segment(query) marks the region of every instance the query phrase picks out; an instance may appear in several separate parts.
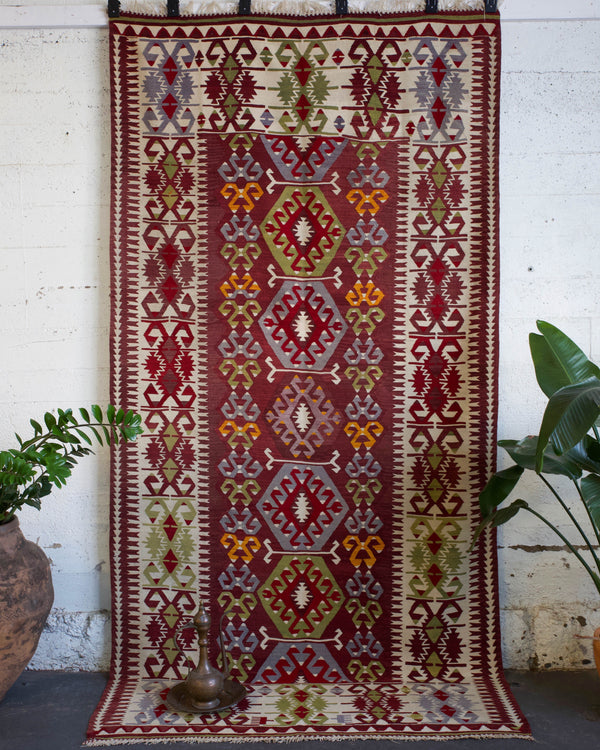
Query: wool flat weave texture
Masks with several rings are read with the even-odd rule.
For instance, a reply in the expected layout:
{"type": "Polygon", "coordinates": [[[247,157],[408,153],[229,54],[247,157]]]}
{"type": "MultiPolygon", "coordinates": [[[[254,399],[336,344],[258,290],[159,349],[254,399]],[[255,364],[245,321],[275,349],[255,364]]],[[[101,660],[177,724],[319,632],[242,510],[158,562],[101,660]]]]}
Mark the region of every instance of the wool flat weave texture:
{"type": "Polygon", "coordinates": [[[454,13],[334,17],[209,16],[168,19],[124,14],[110,22],[112,89],[112,396],[144,415],[144,436],[113,453],[111,538],[113,603],[112,664],[109,685],[89,725],[89,744],[141,741],[266,740],[528,736],[528,728],[503,679],[499,651],[495,549],[491,534],[469,552],[478,517],[477,494],[495,465],[498,268],[497,122],[499,91],[500,27],[498,14],[454,13]],[[195,632],[185,628],[202,601],[211,614],[210,659],[220,667],[219,620],[231,677],[247,686],[247,696],[231,708],[213,713],[173,712],[165,697],[197,658],[195,632]]]}

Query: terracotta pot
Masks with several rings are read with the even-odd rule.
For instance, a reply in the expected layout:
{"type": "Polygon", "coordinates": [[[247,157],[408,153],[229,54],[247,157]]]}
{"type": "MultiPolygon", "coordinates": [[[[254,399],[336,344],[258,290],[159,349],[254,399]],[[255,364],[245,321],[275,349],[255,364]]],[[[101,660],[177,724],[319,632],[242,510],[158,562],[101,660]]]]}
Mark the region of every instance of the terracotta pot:
{"type": "Polygon", "coordinates": [[[49,560],[40,547],[24,538],[16,518],[7,524],[0,525],[0,701],[18,678],[29,662],[35,651],[53,602],[54,596],[49,560]]]}
{"type": "Polygon", "coordinates": [[[600,627],[594,631],[593,642],[593,651],[596,668],[599,676],[600,676],[600,627]]]}

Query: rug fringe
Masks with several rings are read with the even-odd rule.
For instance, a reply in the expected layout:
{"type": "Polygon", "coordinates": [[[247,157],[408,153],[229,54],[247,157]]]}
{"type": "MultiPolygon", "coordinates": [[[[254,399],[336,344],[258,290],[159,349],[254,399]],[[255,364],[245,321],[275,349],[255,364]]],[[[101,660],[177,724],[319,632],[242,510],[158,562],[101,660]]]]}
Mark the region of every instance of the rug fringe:
{"type": "Polygon", "coordinates": [[[513,739],[534,742],[533,736],[528,733],[502,733],[494,732],[472,733],[463,731],[451,734],[401,735],[370,734],[352,735],[319,735],[284,737],[266,737],[262,735],[256,735],[240,737],[196,737],[190,736],[155,738],[138,736],[119,739],[91,739],[84,742],[82,747],[95,747],[122,746],[140,742],[149,745],[169,744],[183,742],[190,744],[219,743],[243,744],[248,742],[266,744],[288,744],[294,742],[317,741],[322,742],[326,741],[335,742],[344,741],[367,740],[380,741],[385,740],[394,744],[409,741],[419,742],[428,740],[438,742],[461,740],[513,739]]]}
{"type": "MultiPolygon", "coordinates": [[[[252,0],[252,13],[294,15],[305,16],[335,13],[335,0],[252,0]]],[[[348,7],[349,13],[398,13],[425,10],[425,0],[349,0],[348,7]]],[[[180,5],[180,12],[183,16],[229,14],[236,14],[238,6],[237,0],[181,0],[180,5]]],[[[120,0],[121,11],[139,14],[149,14],[161,16],[166,14],[166,0],[120,0]]],[[[438,11],[483,11],[485,7],[485,0],[439,0],[438,11]]],[[[502,5],[505,0],[499,0],[498,7],[502,5]]]]}

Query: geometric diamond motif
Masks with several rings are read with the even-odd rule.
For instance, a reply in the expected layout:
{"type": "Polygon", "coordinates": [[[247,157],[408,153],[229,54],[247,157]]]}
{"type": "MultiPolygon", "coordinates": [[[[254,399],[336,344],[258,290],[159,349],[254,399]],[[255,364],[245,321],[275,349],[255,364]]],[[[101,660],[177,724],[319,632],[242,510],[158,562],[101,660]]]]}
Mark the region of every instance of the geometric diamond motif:
{"type": "Polygon", "coordinates": [[[284,367],[308,369],[323,369],[332,355],[347,329],[347,325],[337,308],[330,294],[322,282],[307,282],[285,281],[264,314],[258,322],[266,338],[284,367]]]}
{"type": "Polygon", "coordinates": [[[257,505],[284,550],[313,551],[321,550],[348,510],[348,506],[322,466],[305,466],[293,464],[285,464],[273,480],[257,505]]]}
{"type": "Polygon", "coordinates": [[[284,555],[265,583],[259,590],[259,597],[267,613],[276,625],[282,635],[293,638],[318,638],[341,607],[344,597],[342,592],[322,558],[305,555],[284,555]]]}
{"type": "Polygon", "coordinates": [[[290,384],[285,386],[280,396],[276,399],[266,417],[275,432],[290,449],[293,456],[297,459],[302,453],[306,459],[312,456],[316,448],[321,447],[327,438],[331,438],[341,419],[341,415],[327,398],[321,386],[316,386],[312,377],[301,378],[295,374],[290,384]]]}
{"type": "Polygon", "coordinates": [[[333,212],[322,191],[314,186],[303,185],[284,188],[280,197],[275,203],[260,227],[263,237],[271,252],[285,274],[304,277],[322,275],[334,257],[346,231],[333,212]]]}

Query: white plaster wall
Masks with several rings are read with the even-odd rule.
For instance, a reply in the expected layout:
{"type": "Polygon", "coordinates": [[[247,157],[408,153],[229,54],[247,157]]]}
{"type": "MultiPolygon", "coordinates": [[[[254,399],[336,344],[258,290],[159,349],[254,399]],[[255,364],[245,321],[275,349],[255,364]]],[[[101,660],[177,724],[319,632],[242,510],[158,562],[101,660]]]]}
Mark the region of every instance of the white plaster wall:
{"type": "MultiPolygon", "coordinates": [[[[501,147],[501,342],[499,438],[517,438],[537,432],[545,400],[536,385],[528,349],[527,335],[537,318],[549,320],[568,332],[596,362],[600,362],[600,136],[597,124],[600,111],[600,24],[598,20],[578,21],[505,23],[504,30],[501,147]]],[[[560,541],[529,515],[500,530],[499,551],[504,656],[507,665],[523,668],[581,667],[591,660],[590,642],[573,637],[578,634],[588,635],[600,622],[599,597],[574,560],[560,547],[560,541]]],[[[531,495],[547,508],[556,506],[536,478],[527,484],[531,495]]],[[[559,508],[552,516],[563,533],[572,536],[572,530],[559,508]]],[[[575,500],[568,483],[562,483],[566,496],[575,500]]],[[[501,456],[501,466],[511,463],[501,456]]]]}
{"type": "MultiPolygon", "coordinates": [[[[109,103],[106,29],[68,30],[7,30],[0,31],[0,378],[0,444],[5,446],[15,430],[26,435],[30,416],[39,419],[48,408],[108,402],[108,282],[109,103]]],[[[108,570],[108,454],[102,451],[79,465],[68,487],[46,499],[41,513],[29,508],[21,516],[21,526],[28,537],[40,543],[52,561],[56,606],[33,663],[38,668],[105,669],[109,658],[108,612],[110,605],[108,570]]]]}
{"type": "MultiPolygon", "coordinates": [[[[20,25],[36,27],[35,2],[19,8],[0,2],[0,55],[0,419],[0,445],[6,445],[15,430],[26,434],[30,415],[39,418],[47,408],[108,402],[108,278],[109,110],[107,32],[97,7],[92,18],[82,10],[75,28],[61,27],[65,19],[51,10],[38,18],[46,26],[57,17],[57,28],[16,28],[20,25]]],[[[503,7],[503,52],[501,144],[501,256],[502,260],[500,398],[499,437],[519,437],[537,431],[544,401],[538,392],[528,354],[527,337],[539,317],[561,326],[600,363],[600,220],[600,0],[548,1],[505,0],[503,7]]],[[[20,520],[27,537],[40,542],[52,561],[56,597],[54,609],[31,668],[106,670],[109,662],[108,456],[102,452],[80,464],[67,488],[46,499],[42,512],[24,511],[20,520]]],[[[507,667],[576,668],[591,662],[590,642],[574,638],[600,624],[597,595],[554,538],[531,519],[521,518],[498,534],[504,660],[507,667]]],[[[527,499],[540,494],[532,482],[527,499]]]]}

